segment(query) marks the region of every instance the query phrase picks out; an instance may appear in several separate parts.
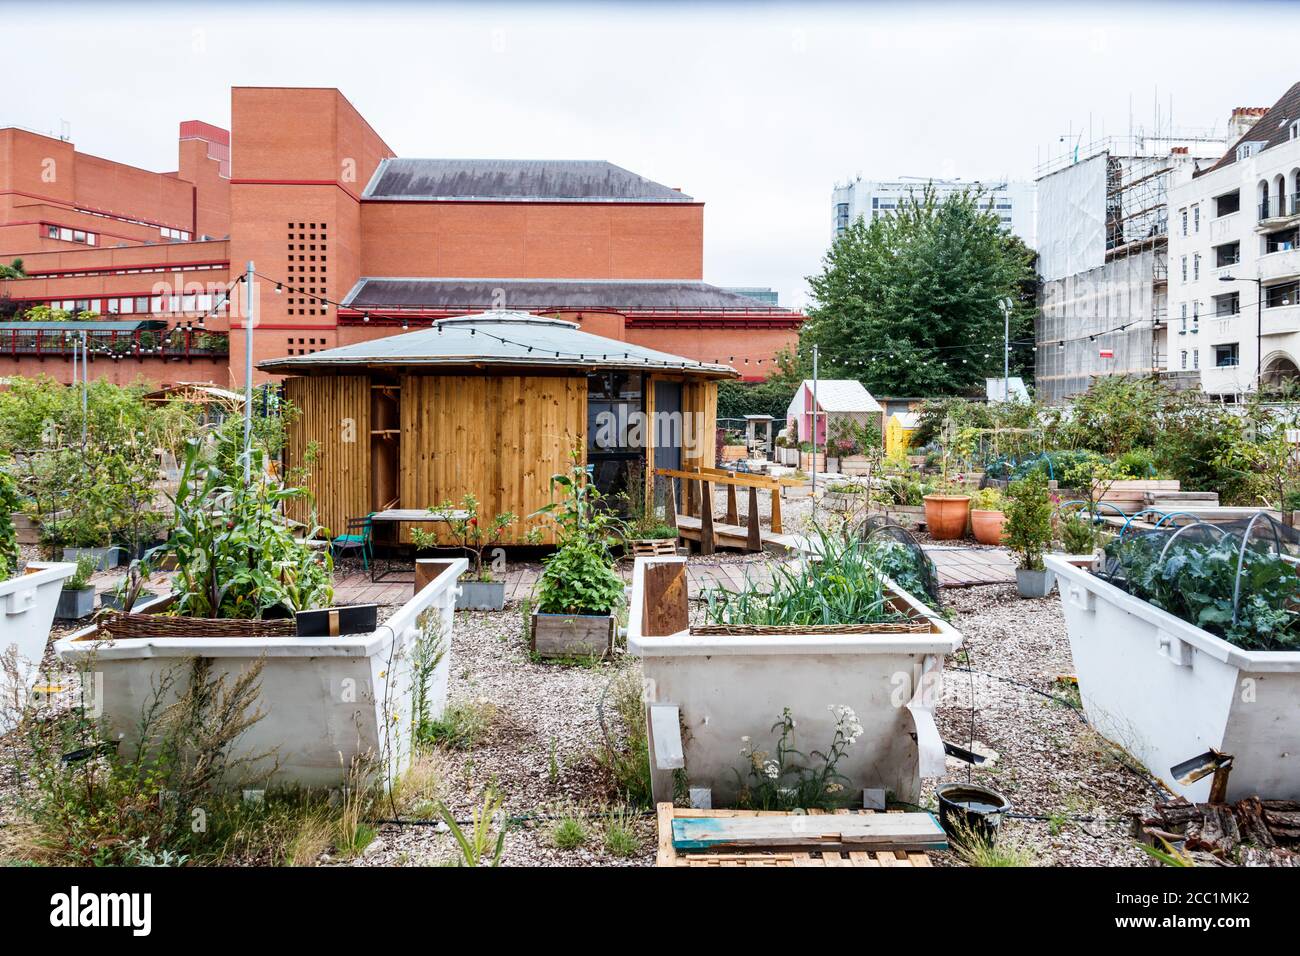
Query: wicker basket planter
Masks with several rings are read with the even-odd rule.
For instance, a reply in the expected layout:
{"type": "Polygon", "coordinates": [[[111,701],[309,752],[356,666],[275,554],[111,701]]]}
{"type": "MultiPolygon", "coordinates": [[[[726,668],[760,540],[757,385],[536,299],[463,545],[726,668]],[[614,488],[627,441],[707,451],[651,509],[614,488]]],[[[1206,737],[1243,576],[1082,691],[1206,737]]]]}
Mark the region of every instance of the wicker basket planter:
{"type": "Polygon", "coordinates": [[[368,633],[331,637],[296,637],[295,621],[209,621],[109,611],[99,623],[56,642],[58,657],[75,668],[95,671],[103,717],[111,734],[122,736],[122,751],[129,755],[138,745],[138,726],[142,710],[153,702],[160,679],[200,657],[213,660],[215,673],[233,676],[262,660],[260,707],[265,715],[238,739],[232,756],[254,756],[273,751],[257,768],[273,772],[269,784],[332,788],[347,782],[348,769],[356,758],[374,758],[390,780],[408,764],[411,751],[411,719],[416,690],[412,656],[421,643],[439,641],[443,655],[423,685],[428,717],[438,717],[445,707],[457,583],[469,563],[463,558],[453,560],[387,620],[368,633]]]}
{"type": "Polygon", "coordinates": [[[839,765],[853,789],[887,790],[896,800],[917,802],[922,776],[939,776],[944,772],[944,754],[931,709],[938,699],[938,681],[945,657],[961,645],[961,634],[913,596],[891,584],[888,590],[896,607],[909,617],[907,621],[849,626],[780,627],[689,626],[682,558],[638,558],[635,564],[628,629],[628,652],[643,658],[654,799],[671,800],[683,770],[689,787],[709,789],[713,806],[733,805],[737,796],[737,769],[742,771],[741,738],[752,735],[757,747],[786,706],[798,722],[798,744],[806,751],[828,744],[836,718],[827,708],[834,704],[851,706],[866,731],[839,765]]]}

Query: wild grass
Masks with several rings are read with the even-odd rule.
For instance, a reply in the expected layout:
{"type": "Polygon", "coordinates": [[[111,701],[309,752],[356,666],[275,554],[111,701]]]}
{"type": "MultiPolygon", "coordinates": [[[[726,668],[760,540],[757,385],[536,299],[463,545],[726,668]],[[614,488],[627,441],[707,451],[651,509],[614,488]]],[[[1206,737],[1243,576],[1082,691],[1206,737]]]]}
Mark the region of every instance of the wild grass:
{"type": "Polygon", "coordinates": [[[635,813],[625,806],[619,806],[610,813],[605,822],[603,834],[603,844],[606,852],[615,857],[624,858],[635,856],[641,849],[641,841],[636,832],[635,825],[635,813]]]}
{"type": "Polygon", "coordinates": [[[468,829],[464,828],[447,806],[443,802],[438,802],[438,812],[448,827],[455,841],[460,856],[451,862],[458,866],[477,867],[486,864],[494,867],[499,865],[503,856],[506,836],[510,825],[502,812],[504,801],[494,787],[489,787],[484,794],[483,804],[473,811],[468,829]]]}
{"type": "Polygon", "coordinates": [[[417,743],[429,746],[438,746],[453,750],[471,750],[488,736],[497,717],[497,706],[489,701],[480,699],[474,701],[449,703],[441,717],[427,719],[416,729],[417,743]]]}
{"type": "Polygon", "coordinates": [[[614,799],[637,808],[649,808],[652,804],[652,796],[645,707],[639,670],[628,669],[615,676],[607,686],[599,707],[603,744],[596,754],[596,761],[605,773],[614,799]]]}
{"type": "Polygon", "coordinates": [[[562,850],[574,850],[586,844],[590,836],[587,825],[584,820],[576,814],[567,813],[551,824],[548,834],[549,842],[555,847],[562,850]]]}
{"type": "Polygon", "coordinates": [[[995,831],[995,836],[991,839],[968,827],[957,824],[951,843],[958,858],[969,866],[983,868],[1016,867],[1032,867],[1040,864],[1037,855],[1030,847],[999,831],[995,831]]]}

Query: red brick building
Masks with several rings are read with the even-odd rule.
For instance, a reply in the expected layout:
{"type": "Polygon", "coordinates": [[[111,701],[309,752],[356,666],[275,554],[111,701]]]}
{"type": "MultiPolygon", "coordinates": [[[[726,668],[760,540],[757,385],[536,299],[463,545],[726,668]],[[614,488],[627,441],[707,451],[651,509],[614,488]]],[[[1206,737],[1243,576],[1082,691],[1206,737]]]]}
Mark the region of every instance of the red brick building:
{"type": "MultiPolygon", "coordinates": [[[[560,314],[601,335],[699,359],[734,364],[747,378],[762,378],[779,348],[793,345],[803,316],[703,283],[703,203],[604,161],[400,159],[337,89],[236,88],[232,90],[232,134],[200,122],[182,123],[178,171],[154,174],[79,153],[68,143],[16,129],[0,130],[0,263],[21,257],[28,278],[0,282],[0,307],[47,304],[115,319],[164,318],[183,331],[137,348],[115,331],[113,347],[92,350],[92,374],[126,380],[243,382],[243,309],[227,320],[219,296],[252,259],[258,272],[254,360],[300,354],[415,328],[444,316],[500,308],[560,314]]],[[[0,322],[0,373],[71,375],[59,332],[26,333],[0,322]]]]}

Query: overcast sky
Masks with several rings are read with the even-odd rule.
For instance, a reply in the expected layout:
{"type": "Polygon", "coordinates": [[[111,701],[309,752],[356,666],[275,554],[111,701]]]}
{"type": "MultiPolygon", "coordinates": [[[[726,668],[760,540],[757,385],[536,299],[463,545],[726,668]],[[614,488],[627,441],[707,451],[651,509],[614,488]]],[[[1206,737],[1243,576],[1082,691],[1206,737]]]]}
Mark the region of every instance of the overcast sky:
{"type": "Polygon", "coordinates": [[[705,201],[705,279],[716,284],[774,286],[787,306],[805,304],[805,276],[818,270],[831,230],[830,190],[849,177],[943,176],[1028,178],[1070,130],[1123,135],[1131,124],[1153,126],[1156,106],[1177,125],[1223,129],[1234,105],[1271,105],[1299,76],[1300,10],[1283,5],[1155,4],[1147,6],[913,5],[578,4],[442,5],[374,3],[162,6],[2,4],[5,44],[0,122],[58,134],[65,121],[79,149],[149,169],[175,169],[177,122],[197,118],[228,127],[231,85],[337,86],[400,156],[606,159],[705,201]]]}

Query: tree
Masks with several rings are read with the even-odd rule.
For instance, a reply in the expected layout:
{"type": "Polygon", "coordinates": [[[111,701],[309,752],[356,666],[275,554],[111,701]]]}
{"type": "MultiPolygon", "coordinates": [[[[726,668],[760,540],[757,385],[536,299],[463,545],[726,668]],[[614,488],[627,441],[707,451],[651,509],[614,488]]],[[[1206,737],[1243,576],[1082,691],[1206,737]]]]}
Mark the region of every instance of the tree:
{"type": "Polygon", "coordinates": [[[22,259],[16,257],[7,265],[0,262],[0,280],[5,279],[21,279],[26,277],[22,259]]]}
{"type": "Polygon", "coordinates": [[[755,383],[726,380],[719,382],[717,412],[718,418],[733,419],[743,418],[746,414],[768,414],[782,423],[788,406],[804,376],[792,352],[783,349],[776,355],[769,375],[764,381],[755,383]]]}
{"type": "Polygon", "coordinates": [[[979,206],[976,193],[968,191],[938,201],[930,187],[892,215],[854,222],[830,247],[820,275],[808,277],[815,303],[801,334],[801,351],[805,356],[814,343],[821,348],[821,377],[857,378],[872,392],[897,395],[933,395],[983,392],[983,378],[1002,375],[1003,316],[997,304],[1003,297],[1012,299],[1012,340],[1032,334],[1033,254],[1020,241],[1003,232],[998,215],[979,206]]]}

